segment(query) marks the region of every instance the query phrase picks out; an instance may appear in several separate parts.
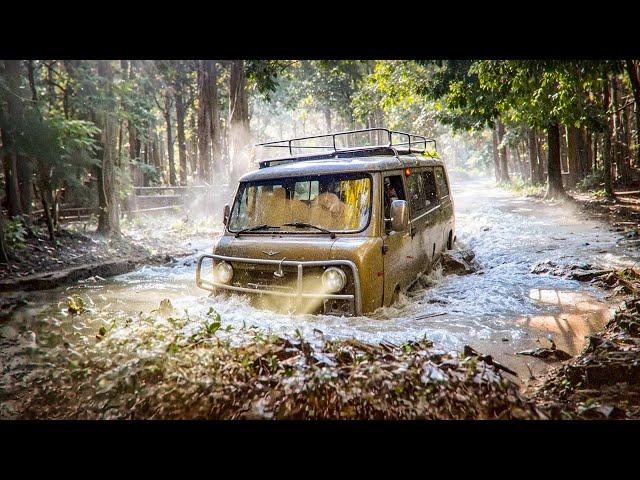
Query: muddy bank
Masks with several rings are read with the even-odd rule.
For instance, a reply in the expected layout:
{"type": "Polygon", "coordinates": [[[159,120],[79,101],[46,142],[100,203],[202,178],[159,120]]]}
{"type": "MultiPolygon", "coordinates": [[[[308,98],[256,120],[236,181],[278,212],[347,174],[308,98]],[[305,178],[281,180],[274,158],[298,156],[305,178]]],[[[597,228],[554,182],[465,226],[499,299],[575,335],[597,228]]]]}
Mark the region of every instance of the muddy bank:
{"type": "Polygon", "coordinates": [[[558,367],[551,369],[536,387],[531,389],[530,398],[552,418],[573,419],[640,419],[640,298],[637,291],[640,286],[640,277],[637,272],[628,269],[603,276],[599,281],[614,289],[631,295],[616,312],[613,319],[606,325],[603,332],[589,336],[587,346],[579,356],[558,367]]]}
{"type": "MultiPolygon", "coordinates": [[[[77,281],[95,277],[99,280],[105,278],[130,272],[144,264],[165,264],[174,260],[173,256],[167,254],[153,255],[126,257],[122,259],[101,261],[96,263],[63,268],[50,272],[37,273],[6,279],[0,281],[0,292],[46,290],[73,283],[77,281]]],[[[178,252],[177,256],[186,255],[192,252],[178,252]]]]}
{"type": "Polygon", "coordinates": [[[545,418],[520,393],[517,386],[503,377],[489,359],[479,357],[472,352],[465,357],[438,350],[426,339],[397,345],[386,343],[371,345],[354,340],[328,341],[319,330],[309,339],[300,335],[276,336],[255,327],[233,328],[211,310],[210,320],[191,330],[188,318],[174,310],[169,302],[164,302],[158,309],[136,320],[128,319],[101,327],[95,334],[97,341],[77,346],[72,352],[64,343],[41,359],[40,365],[22,376],[5,382],[5,392],[23,392],[4,404],[4,418],[138,419],[143,418],[231,419],[238,418],[284,419],[444,419],[545,418]],[[33,387],[27,392],[17,388],[17,384],[27,380],[33,387]]]}
{"type": "Polygon", "coordinates": [[[93,277],[106,278],[130,272],[143,265],[162,265],[195,252],[188,240],[201,239],[203,235],[211,235],[211,243],[219,228],[216,222],[191,219],[187,216],[138,219],[123,223],[123,236],[104,237],[89,231],[88,224],[72,223],[57,232],[56,243],[52,244],[42,231],[34,227],[30,233],[25,231],[13,236],[9,242],[10,264],[0,264],[0,292],[43,290],[57,287],[93,277]]]}

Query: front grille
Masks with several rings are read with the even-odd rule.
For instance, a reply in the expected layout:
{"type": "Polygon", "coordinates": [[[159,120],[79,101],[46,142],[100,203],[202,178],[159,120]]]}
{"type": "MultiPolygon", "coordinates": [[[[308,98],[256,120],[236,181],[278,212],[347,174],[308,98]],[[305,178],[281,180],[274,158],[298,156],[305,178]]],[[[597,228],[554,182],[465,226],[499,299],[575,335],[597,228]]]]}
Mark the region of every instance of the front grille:
{"type": "MultiPolygon", "coordinates": [[[[232,284],[236,286],[251,288],[258,288],[268,290],[275,290],[293,292],[297,292],[297,285],[298,271],[297,267],[285,266],[282,267],[284,277],[277,277],[273,274],[279,269],[276,265],[266,267],[263,265],[241,264],[237,262],[232,265],[234,268],[234,278],[232,284]]],[[[325,269],[318,267],[312,267],[303,269],[303,292],[317,291],[317,286],[321,284],[321,275],[325,269]]]]}
{"type": "MultiPolygon", "coordinates": [[[[240,287],[287,292],[293,293],[297,292],[297,281],[298,271],[296,266],[283,266],[282,269],[285,275],[281,278],[274,276],[274,272],[279,268],[275,265],[271,265],[267,266],[263,265],[238,262],[233,262],[234,274],[232,285],[240,287]]],[[[303,293],[316,293],[322,291],[322,275],[326,267],[307,267],[303,269],[303,293]]],[[[353,276],[351,269],[343,268],[347,276],[347,285],[341,294],[354,294],[354,289],[353,276]]]]}

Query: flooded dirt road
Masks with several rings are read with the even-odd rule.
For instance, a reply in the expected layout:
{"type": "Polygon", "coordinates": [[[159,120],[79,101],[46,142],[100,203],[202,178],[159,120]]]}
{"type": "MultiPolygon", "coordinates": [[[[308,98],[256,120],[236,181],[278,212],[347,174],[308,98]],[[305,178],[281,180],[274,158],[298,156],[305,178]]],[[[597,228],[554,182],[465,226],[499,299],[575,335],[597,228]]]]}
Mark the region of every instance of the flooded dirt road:
{"type": "Polygon", "coordinates": [[[380,309],[369,316],[348,318],[330,316],[278,314],[253,308],[246,299],[238,296],[212,297],[194,286],[195,262],[198,255],[211,249],[214,238],[205,238],[187,245],[197,253],[170,266],[142,268],[134,272],[107,280],[90,280],[71,287],[27,294],[27,303],[0,327],[0,388],[12,382],[12,372],[22,369],[38,351],[63,343],[72,350],[74,343],[95,342],[98,330],[114,318],[134,318],[139,313],[157,308],[162,299],[168,298],[179,311],[186,311],[191,322],[200,323],[212,306],[221,316],[223,325],[246,326],[255,325],[275,333],[292,333],[298,330],[305,336],[319,328],[329,338],[355,338],[368,342],[388,341],[395,343],[426,337],[442,350],[461,350],[466,343],[482,353],[488,353],[517,372],[522,380],[529,378],[529,367],[535,375],[549,366],[541,360],[515,355],[516,351],[550,345],[547,336],[551,335],[559,348],[576,355],[583,347],[586,334],[602,329],[616,305],[605,300],[605,293],[587,284],[561,278],[530,273],[531,266],[541,261],[550,260],[560,264],[591,264],[598,267],[631,266],[640,256],[606,225],[588,219],[567,206],[559,206],[525,198],[497,188],[488,180],[453,183],[459,245],[473,250],[482,267],[480,273],[464,276],[444,275],[438,270],[422,280],[422,284],[393,307],[380,309]],[[82,315],[71,316],[66,312],[67,296],[78,293],[90,309],[82,315]],[[48,334],[56,330],[55,340],[48,334]]]}

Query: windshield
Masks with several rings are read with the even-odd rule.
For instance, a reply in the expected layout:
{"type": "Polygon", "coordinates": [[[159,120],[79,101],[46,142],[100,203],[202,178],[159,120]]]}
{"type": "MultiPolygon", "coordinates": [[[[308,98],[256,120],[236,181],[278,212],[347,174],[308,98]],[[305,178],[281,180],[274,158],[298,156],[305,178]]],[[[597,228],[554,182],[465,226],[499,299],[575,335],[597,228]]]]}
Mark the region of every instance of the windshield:
{"type": "MultiPolygon", "coordinates": [[[[336,232],[354,232],[363,230],[368,225],[371,207],[371,178],[364,174],[334,174],[309,177],[295,177],[284,179],[273,179],[241,183],[231,215],[228,229],[233,232],[261,225],[280,227],[285,231],[294,231],[291,226],[281,227],[286,223],[305,223],[336,232]]],[[[302,229],[313,231],[312,227],[302,229]]]]}

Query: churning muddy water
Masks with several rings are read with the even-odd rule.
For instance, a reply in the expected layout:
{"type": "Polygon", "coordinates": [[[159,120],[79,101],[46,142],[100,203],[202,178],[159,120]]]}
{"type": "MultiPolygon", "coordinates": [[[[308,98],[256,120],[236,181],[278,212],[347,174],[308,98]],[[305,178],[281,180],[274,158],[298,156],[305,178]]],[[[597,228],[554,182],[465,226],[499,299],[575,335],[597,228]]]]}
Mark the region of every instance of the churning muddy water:
{"type": "Polygon", "coordinates": [[[64,343],[72,350],[74,342],[93,342],[100,327],[110,318],[134,316],[140,311],[149,312],[167,297],[179,311],[186,311],[193,323],[200,323],[212,306],[221,316],[223,325],[231,324],[237,327],[255,325],[275,333],[294,333],[297,329],[305,336],[319,328],[328,338],[355,338],[368,342],[388,341],[398,343],[426,336],[441,350],[460,350],[467,344],[518,372],[520,381],[529,378],[529,368],[536,375],[549,366],[544,361],[531,357],[517,356],[516,352],[530,348],[549,347],[549,334],[560,349],[576,355],[585,344],[585,336],[601,329],[617,306],[606,300],[605,293],[586,283],[529,272],[536,262],[550,260],[560,265],[589,264],[599,267],[631,266],[640,256],[605,225],[587,218],[567,205],[551,204],[523,197],[494,187],[491,180],[453,182],[458,245],[474,251],[482,267],[480,272],[466,276],[443,275],[439,269],[422,279],[419,285],[392,307],[380,309],[368,316],[356,317],[282,314],[256,309],[242,296],[212,297],[194,285],[196,259],[199,254],[210,251],[215,239],[210,237],[189,245],[196,253],[171,266],[147,267],[107,280],[89,281],[70,287],[28,294],[28,303],[0,328],[0,371],[4,378],[23,363],[18,358],[51,346],[46,340],[48,331],[58,329],[64,343]],[[73,318],[66,313],[66,297],[75,292],[86,300],[89,311],[73,318]]]}

